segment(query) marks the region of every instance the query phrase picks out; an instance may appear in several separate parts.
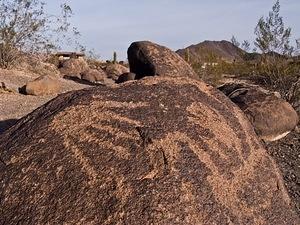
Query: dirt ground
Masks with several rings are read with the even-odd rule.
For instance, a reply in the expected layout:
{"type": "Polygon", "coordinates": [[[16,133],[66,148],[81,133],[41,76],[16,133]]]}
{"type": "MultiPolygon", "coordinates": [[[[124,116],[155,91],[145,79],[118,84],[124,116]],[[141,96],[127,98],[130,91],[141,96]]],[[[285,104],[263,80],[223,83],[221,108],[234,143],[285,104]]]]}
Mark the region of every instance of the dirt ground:
{"type": "Polygon", "coordinates": [[[296,210],[300,216],[300,133],[294,131],[284,138],[266,145],[268,153],[274,158],[278,165],[283,175],[286,187],[287,187],[289,194],[296,206],[296,210]]]}
{"type": "MultiPolygon", "coordinates": [[[[7,129],[14,124],[17,120],[31,112],[35,109],[39,107],[58,95],[54,95],[39,96],[23,95],[18,93],[18,88],[23,86],[28,82],[40,76],[36,74],[13,70],[4,70],[0,69],[0,82],[4,82],[6,87],[13,92],[0,92],[0,135],[7,129]]],[[[73,90],[76,90],[90,87],[89,85],[81,84],[75,82],[70,80],[60,79],[62,88],[59,94],[73,90]]]]}

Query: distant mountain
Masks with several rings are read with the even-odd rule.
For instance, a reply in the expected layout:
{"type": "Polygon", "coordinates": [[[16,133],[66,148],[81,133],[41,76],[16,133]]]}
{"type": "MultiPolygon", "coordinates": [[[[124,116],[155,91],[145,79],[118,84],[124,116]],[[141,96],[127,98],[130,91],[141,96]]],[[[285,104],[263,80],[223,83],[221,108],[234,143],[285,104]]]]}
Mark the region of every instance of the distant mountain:
{"type": "Polygon", "coordinates": [[[189,58],[189,61],[193,63],[198,62],[205,62],[217,60],[221,60],[229,62],[238,61],[243,61],[246,54],[247,54],[245,51],[234,45],[231,42],[223,40],[221,41],[205,41],[195,45],[192,45],[184,49],[180,49],[175,52],[185,59],[189,58]]]}

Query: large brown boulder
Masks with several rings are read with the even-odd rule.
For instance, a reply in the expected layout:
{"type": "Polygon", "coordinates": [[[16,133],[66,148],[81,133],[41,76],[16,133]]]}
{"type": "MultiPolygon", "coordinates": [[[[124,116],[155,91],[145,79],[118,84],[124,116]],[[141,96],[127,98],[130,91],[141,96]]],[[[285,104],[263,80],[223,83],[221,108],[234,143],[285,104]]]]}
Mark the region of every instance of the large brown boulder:
{"type": "Polygon", "coordinates": [[[24,88],[25,90],[25,94],[32,95],[40,96],[41,95],[47,95],[56,94],[60,91],[61,87],[61,85],[59,79],[56,77],[50,76],[46,75],[48,76],[41,76],[34,80],[27,83],[24,88]]]}
{"type": "Polygon", "coordinates": [[[94,83],[97,82],[103,82],[103,80],[107,77],[105,72],[101,69],[90,69],[88,70],[87,70],[82,73],[81,74],[81,79],[87,81],[94,83]]]}
{"type": "Polygon", "coordinates": [[[274,141],[284,137],[292,130],[295,128],[299,121],[297,113],[289,103],[282,99],[277,97],[272,93],[257,86],[243,83],[227,83],[218,88],[225,94],[236,104],[243,110],[254,127],[256,132],[263,140],[268,141],[274,141]]]}
{"type": "Polygon", "coordinates": [[[75,59],[76,58],[71,58],[71,59],[64,61],[59,69],[62,76],[63,77],[73,77],[81,79],[81,73],[85,72],[85,71],[89,70],[89,68],[88,64],[85,60],[81,58],[75,59]]]}
{"type": "Polygon", "coordinates": [[[107,77],[116,81],[119,77],[121,75],[125,73],[128,73],[129,71],[129,69],[123,65],[115,63],[108,63],[108,64],[105,69],[105,71],[107,75],[107,77]]]}
{"type": "Polygon", "coordinates": [[[159,77],[132,82],[110,88],[102,86],[61,95],[21,120],[0,138],[1,159],[0,168],[0,224],[54,224],[58,223],[73,224],[100,224],[104,225],[121,224],[139,225],[144,224],[192,224],[275,224],[298,225],[300,221],[290,201],[277,168],[258,140],[251,125],[240,110],[225,96],[218,91],[202,82],[191,79],[159,77]]]}
{"type": "Polygon", "coordinates": [[[177,54],[171,50],[163,46],[147,41],[139,41],[131,44],[128,50],[128,59],[130,67],[130,72],[135,73],[136,75],[136,79],[140,79],[146,76],[165,76],[176,77],[181,76],[194,78],[198,80],[198,76],[188,64],[177,54]]]}

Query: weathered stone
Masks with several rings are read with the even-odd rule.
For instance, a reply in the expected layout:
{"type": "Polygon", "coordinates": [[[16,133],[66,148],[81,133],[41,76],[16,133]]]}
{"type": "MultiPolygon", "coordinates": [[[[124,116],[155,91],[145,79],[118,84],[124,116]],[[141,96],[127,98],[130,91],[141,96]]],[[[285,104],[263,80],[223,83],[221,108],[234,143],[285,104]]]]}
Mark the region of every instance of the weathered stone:
{"type": "Polygon", "coordinates": [[[51,76],[41,76],[36,79],[26,84],[24,90],[25,90],[25,94],[31,95],[35,95],[37,96],[42,95],[46,95],[55,94],[59,92],[61,87],[60,83],[58,78],[51,76]]]}
{"type": "Polygon", "coordinates": [[[291,102],[293,106],[299,114],[300,112],[300,78],[297,79],[299,80],[295,82],[290,89],[287,94],[287,98],[289,102],[291,102]]]}
{"type": "Polygon", "coordinates": [[[115,82],[119,84],[122,83],[123,83],[127,81],[134,80],[136,76],[136,74],[132,73],[125,73],[121,75],[120,75],[117,81],[115,82]]]}
{"type": "Polygon", "coordinates": [[[129,224],[133,225],[148,224],[192,224],[276,224],[297,225],[300,221],[291,204],[278,169],[257,138],[251,125],[241,111],[220,92],[200,81],[186,78],[178,78],[159,77],[145,79],[110,88],[101,86],[61,95],[24,118],[0,137],[1,160],[0,167],[0,224],[54,224],[59,223],[72,224],[76,223],[109,225],[116,224],[129,224]]]}
{"type": "Polygon", "coordinates": [[[125,74],[123,73],[128,73],[129,71],[129,69],[123,65],[115,63],[108,63],[108,64],[105,69],[105,71],[107,75],[107,77],[112,79],[116,81],[120,75],[125,74]]]}
{"type": "Polygon", "coordinates": [[[50,63],[40,62],[39,62],[35,69],[35,71],[39,74],[43,75],[47,75],[51,76],[60,77],[60,72],[57,67],[56,65],[50,63]]]}
{"type": "Polygon", "coordinates": [[[141,41],[132,43],[128,50],[128,59],[130,67],[130,72],[136,73],[136,79],[140,79],[146,76],[165,76],[176,77],[181,76],[194,78],[198,80],[198,76],[193,70],[179,55],[167,48],[151,42],[147,41],[141,41]]]}
{"type": "Polygon", "coordinates": [[[61,68],[59,69],[62,76],[63,77],[75,77],[81,79],[81,73],[85,72],[85,71],[89,70],[89,67],[87,63],[84,59],[80,58],[76,59],[72,58],[63,62],[61,68]]]}
{"type": "Polygon", "coordinates": [[[277,97],[272,93],[257,86],[247,84],[237,83],[228,83],[218,88],[230,98],[230,99],[242,109],[254,127],[256,132],[263,140],[268,141],[274,141],[284,137],[292,130],[295,128],[299,121],[297,113],[289,103],[282,99],[277,97]]]}
{"type": "Polygon", "coordinates": [[[85,70],[82,74],[81,72],[81,79],[84,80],[94,83],[97,82],[103,82],[103,81],[106,77],[106,75],[104,71],[100,69],[96,70],[97,69],[90,69],[86,71],[85,70]]]}
{"type": "Polygon", "coordinates": [[[14,93],[14,91],[12,89],[8,88],[4,82],[0,82],[0,94],[3,93],[14,93]]]}

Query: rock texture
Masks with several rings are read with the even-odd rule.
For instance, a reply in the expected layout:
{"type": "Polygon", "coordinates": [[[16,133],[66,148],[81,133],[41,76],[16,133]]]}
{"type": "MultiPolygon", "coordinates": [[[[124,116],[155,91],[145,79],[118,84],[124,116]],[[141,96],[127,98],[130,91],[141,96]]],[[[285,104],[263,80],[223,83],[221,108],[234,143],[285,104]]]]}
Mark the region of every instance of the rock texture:
{"type": "Polygon", "coordinates": [[[295,128],[299,121],[297,113],[289,103],[282,99],[277,97],[273,94],[257,86],[247,84],[237,83],[229,83],[222,86],[218,88],[225,94],[236,104],[243,110],[254,127],[256,132],[263,140],[268,141],[274,141],[284,137],[291,131],[295,128]]]}
{"type": "Polygon", "coordinates": [[[115,63],[108,63],[108,64],[105,69],[105,71],[107,75],[107,77],[116,81],[119,77],[121,75],[125,73],[128,73],[129,71],[129,69],[123,65],[115,63]]]}
{"type": "Polygon", "coordinates": [[[8,88],[7,87],[5,83],[4,82],[0,82],[0,94],[5,93],[14,93],[14,91],[8,88]]]}
{"type": "Polygon", "coordinates": [[[188,64],[178,55],[176,53],[165,47],[148,41],[141,41],[132,43],[128,50],[128,59],[130,67],[130,72],[135,73],[136,75],[136,79],[140,79],[146,76],[166,76],[175,77],[180,76],[189,77],[197,79],[199,77],[188,64]]]}
{"type": "Polygon", "coordinates": [[[86,61],[85,60],[80,58],[78,59],[71,58],[71,59],[64,61],[59,69],[62,76],[62,77],[66,76],[67,77],[75,77],[81,79],[81,75],[80,74],[90,69],[86,61]]]}
{"type": "Polygon", "coordinates": [[[59,80],[57,77],[49,76],[40,76],[40,77],[34,80],[27,83],[25,87],[25,93],[29,95],[35,95],[37,96],[42,95],[46,95],[55,94],[59,92],[61,87],[59,80]]]}
{"type": "Polygon", "coordinates": [[[135,80],[136,74],[132,73],[125,73],[121,75],[120,75],[116,82],[116,83],[120,84],[121,83],[127,82],[125,81],[135,80]]]}
{"type": "Polygon", "coordinates": [[[81,79],[84,80],[94,83],[97,82],[104,82],[102,81],[106,78],[106,74],[103,70],[99,69],[98,70],[94,69],[91,69],[87,70],[82,73],[81,74],[81,79]]]}
{"type": "Polygon", "coordinates": [[[299,76],[298,81],[295,82],[290,89],[287,94],[287,100],[291,103],[298,113],[300,113],[300,78],[299,76]]]}
{"type": "Polygon", "coordinates": [[[275,224],[298,225],[300,221],[293,208],[275,164],[261,145],[245,115],[220,92],[200,81],[184,78],[173,79],[166,77],[160,77],[122,84],[113,88],[97,87],[61,95],[21,120],[12,128],[0,137],[0,200],[0,224],[54,224],[58,223],[73,224],[129,224],[133,225],[148,224],[252,224],[275,224]]]}
{"type": "Polygon", "coordinates": [[[282,172],[284,178],[285,184],[288,189],[289,194],[293,200],[296,204],[296,208],[299,215],[300,215],[300,132],[292,131],[291,133],[282,139],[278,140],[279,141],[267,143],[267,150],[270,155],[275,159],[279,167],[282,172]]]}

